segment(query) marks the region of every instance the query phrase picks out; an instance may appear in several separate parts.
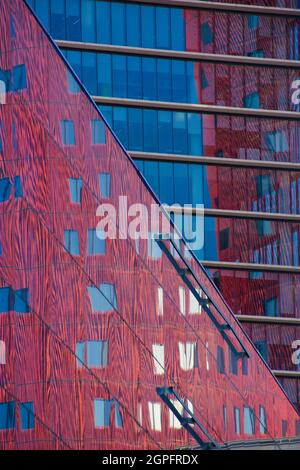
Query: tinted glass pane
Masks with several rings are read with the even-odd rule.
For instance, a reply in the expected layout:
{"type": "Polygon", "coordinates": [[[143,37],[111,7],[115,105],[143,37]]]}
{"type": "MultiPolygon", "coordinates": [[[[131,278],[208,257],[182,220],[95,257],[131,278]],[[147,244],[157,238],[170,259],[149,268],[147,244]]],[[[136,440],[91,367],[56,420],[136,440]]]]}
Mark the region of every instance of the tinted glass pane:
{"type": "Polygon", "coordinates": [[[26,430],[33,429],[34,427],[35,416],[34,415],[34,407],[33,402],[23,402],[25,403],[20,403],[19,408],[20,413],[21,429],[26,430]]]}
{"type": "Polygon", "coordinates": [[[15,411],[16,407],[15,402],[8,402],[6,403],[0,403],[0,429],[14,429],[16,424],[15,421],[15,411]]]}

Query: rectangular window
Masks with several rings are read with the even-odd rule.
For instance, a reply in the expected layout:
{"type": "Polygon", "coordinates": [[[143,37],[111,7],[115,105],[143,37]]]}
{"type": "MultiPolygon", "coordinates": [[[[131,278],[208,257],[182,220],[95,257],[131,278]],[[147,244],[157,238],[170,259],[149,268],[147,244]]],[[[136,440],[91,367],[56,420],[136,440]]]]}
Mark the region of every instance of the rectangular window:
{"type": "Polygon", "coordinates": [[[78,231],[74,230],[65,230],[64,233],[64,241],[65,249],[70,253],[73,255],[80,255],[79,240],[79,238],[78,231]]]}
{"type": "Polygon", "coordinates": [[[163,375],[164,373],[164,345],[162,344],[154,344],[153,346],[152,344],[152,349],[154,365],[154,373],[157,375],[163,375]]]}
{"type": "Polygon", "coordinates": [[[248,357],[244,356],[243,355],[242,362],[242,373],[244,376],[248,375],[248,367],[249,361],[248,357]]]}
{"type": "Polygon", "coordinates": [[[222,347],[220,346],[218,346],[217,349],[217,361],[218,371],[220,374],[224,374],[225,372],[225,362],[224,351],[222,347]]]}
{"type": "Polygon", "coordinates": [[[27,430],[34,429],[34,423],[35,419],[34,412],[34,407],[33,402],[23,402],[25,403],[20,403],[20,408],[19,406],[20,413],[20,417],[21,429],[23,430],[27,430]]]}
{"type": "Polygon", "coordinates": [[[259,109],[260,107],[260,97],[258,92],[253,92],[253,93],[246,95],[243,100],[245,109],[246,108],[259,109]]]}
{"type": "Polygon", "coordinates": [[[100,120],[93,120],[91,121],[92,139],[92,143],[93,145],[104,144],[106,143],[106,131],[104,121],[100,120]]]}
{"type": "Polygon", "coordinates": [[[23,190],[20,176],[15,176],[14,179],[15,197],[16,198],[22,198],[23,196],[23,190]]]}
{"type": "Polygon", "coordinates": [[[66,23],[67,35],[67,39],[71,41],[81,41],[81,19],[80,4],[81,4],[80,0],[66,0],[66,23]]]}
{"type": "Polygon", "coordinates": [[[148,402],[148,406],[150,422],[151,429],[155,431],[160,431],[162,430],[161,423],[161,404],[159,403],[152,402],[148,402]]]}
{"type": "Polygon", "coordinates": [[[223,424],[224,432],[228,431],[227,430],[227,408],[224,404],[223,407],[223,424]]]}
{"type": "Polygon", "coordinates": [[[230,366],[230,373],[237,375],[238,373],[238,360],[236,352],[230,348],[229,349],[229,356],[230,362],[229,360],[230,366]]]}
{"type": "Polygon", "coordinates": [[[179,286],[179,305],[180,311],[184,316],[186,313],[186,302],[185,291],[184,287],[179,286]]]}
{"type": "Polygon", "coordinates": [[[266,411],[264,407],[260,405],[259,410],[260,428],[260,433],[262,434],[266,434],[267,432],[266,414],[266,411]]]}
{"type": "Polygon", "coordinates": [[[277,317],[279,313],[278,308],[278,298],[272,298],[264,301],[264,312],[265,316],[273,317],[277,317]]]}
{"type": "Polygon", "coordinates": [[[0,430],[10,429],[14,429],[16,426],[16,406],[15,402],[8,402],[4,403],[0,403],[0,430]]]}
{"type": "MultiPolygon", "coordinates": [[[[202,311],[202,307],[196,298],[192,291],[188,291],[190,292],[189,301],[189,308],[190,314],[201,314],[202,311]]],[[[200,288],[196,288],[196,289],[198,293],[201,298],[204,298],[204,295],[201,289],[200,288]]]]}
{"type": "Polygon", "coordinates": [[[248,25],[249,29],[254,29],[258,28],[259,24],[259,16],[255,15],[249,15],[248,18],[248,25]]]}
{"type": "Polygon", "coordinates": [[[12,311],[12,305],[13,293],[10,288],[11,287],[2,287],[4,288],[0,288],[0,313],[5,313],[10,311],[11,309],[12,311]]]}
{"type": "Polygon", "coordinates": [[[88,255],[90,255],[105,254],[106,250],[106,241],[104,237],[104,232],[101,231],[96,229],[89,229],[88,232],[88,255]]]}
{"type": "Polygon", "coordinates": [[[163,316],[163,289],[160,287],[158,287],[157,290],[157,315],[162,316],[163,316]]]}
{"type": "Polygon", "coordinates": [[[198,366],[198,362],[197,343],[193,343],[189,342],[185,343],[179,342],[178,347],[179,345],[179,351],[180,367],[181,369],[186,371],[191,370],[198,366]]]}
{"type": "Polygon", "coordinates": [[[298,230],[297,230],[292,233],[293,257],[293,265],[295,266],[299,266],[299,239],[298,230]]]}
{"type": "Polygon", "coordinates": [[[244,407],[244,434],[246,434],[250,435],[255,434],[255,416],[254,409],[253,409],[249,407],[244,407]]]}
{"type": "Polygon", "coordinates": [[[6,363],[6,346],[5,341],[1,340],[0,341],[0,365],[5,365],[6,363]]]}
{"type": "Polygon", "coordinates": [[[20,65],[18,65],[12,68],[12,91],[15,92],[22,90],[27,88],[26,69],[24,64],[20,65]]]}
{"type": "MultiPolygon", "coordinates": [[[[171,409],[170,411],[169,409],[169,422],[170,428],[175,429],[181,429],[182,426],[181,426],[180,422],[171,409]]],[[[183,415],[183,410],[184,412],[183,405],[177,400],[171,400],[171,401],[173,405],[181,416],[183,415]]]]}
{"type": "Polygon", "coordinates": [[[81,203],[82,191],[82,179],[80,178],[69,178],[70,198],[72,203],[81,203]]]}
{"type": "Polygon", "coordinates": [[[95,427],[109,427],[110,425],[110,414],[111,410],[112,402],[111,400],[95,399],[94,402],[94,419],[95,427]]]}
{"type": "Polygon", "coordinates": [[[157,260],[161,258],[162,254],[161,248],[160,248],[158,244],[154,238],[154,234],[149,233],[148,236],[148,257],[150,257],[157,260]]]}
{"type": "Polygon", "coordinates": [[[234,414],[235,432],[238,436],[239,435],[241,431],[240,424],[240,409],[236,407],[234,409],[234,414]]]}
{"type": "Polygon", "coordinates": [[[100,194],[101,198],[108,199],[110,198],[111,181],[111,177],[110,173],[101,173],[99,174],[100,194]]]}
{"type": "Polygon", "coordinates": [[[9,199],[11,192],[11,183],[9,178],[1,178],[0,181],[0,202],[5,202],[9,199]]]}
{"type": "Polygon", "coordinates": [[[207,45],[212,43],[213,41],[213,32],[211,27],[209,23],[207,22],[206,22],[201,25],[200,33],[201,31],[201,39],[204,45],[207,45]]]}
{"type": "Polygon", "coordinates": [[[222,230],[220,230],[219,237],[220,250],[224,250],[229,248],[230,230],[230,228],[226,228],[222,230]]]}
{"type": "Polygon", "coordinates": [[[70,120],[64,120],[62,121],[61,122],[61,139],[63,144],[66,145],[75,145],[75,135],[74,122],[70,120]]]}
{"type": "Polygon", "coordinates": [[[78,342],[76,345],[77,366],[78,368],[82,368],[83,364],[84,362],[85,364],[85,343],[83,342],[78,342]]]}
{"type": "Polygon", "coordinates": [[[27,288],[23,288],[25,289],[20,289],[15,291],[14,296],[14,311],[18,313],[28,313],[30,312],[29,301],[29,289],[27,288]]]}
{"type": "Polygon", "coordinates": [[[117,302],[115,288],[113,284],[104,283],[100,285],[99,289],[95,286],[88,287],[88,290],[93,312],[99,312],[103,313],[111,311],[114,309],[117,309],[117,302]]]}
{"type": "Polygon", "coordinates": [[[106,341],[88,341],[87,344],[87,365],[92,368],[95,367],[104,367],[108,365],[108,342],[106,341]]]}

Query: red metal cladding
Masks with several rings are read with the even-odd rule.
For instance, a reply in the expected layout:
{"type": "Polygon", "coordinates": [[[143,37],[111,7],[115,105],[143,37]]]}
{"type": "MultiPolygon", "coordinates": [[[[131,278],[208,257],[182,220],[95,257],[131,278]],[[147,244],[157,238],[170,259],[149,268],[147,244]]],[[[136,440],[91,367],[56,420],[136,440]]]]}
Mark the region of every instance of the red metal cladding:
{"type": "MultiPolygon", "coordinates": [[[[0,6],[0,67],[7,89],[5,104],[0,105],[1,137],[1,180],[9,178],[0,207],[1,214],[0,311],[0,346],[0,448],[5,449],[129,449],[172,448],[197,444],[186,430],[174,423],[170,411],[157,394],[157,387],[172,387],[189,405],[195,416],[218,444],[236,440],[280,438],[283,434],[289,437],[296,435],[298,414],[199,263],[192,257],[188,262],[213,303],[209,310],[220,322],[220,310],[229,329],[222,335],[203,308],[193,315],[190,294],[184,279],[164,253],[157,259],[148,256],[147,240],[140,240],[139,250],[130,238],[107,240],[105,254],[88,255],[88,230],[95,228],[99,220],[95,213],[100,203],[108,202],[117,207],[120,194],[128,197],[128,205],[142,203],[148,208],[156,202],[134,165],[106,125],[103,143],[92,144],[91,120],[103,120],[87,94],[72,80],[66,63],[22,0],[3,0],[0,6]],[[77,346],[88,341],[108,341],[107,361],[100,368],[81,364],[77,346]],[[115,297],[109,310],[103,313],[93,311],[88,289],[105,283],[114,285],[115,297]],[[237,360],[237,373],[230,373],[229,348],[225,338],[229,337],[235,349],[249,351],[247,373],[242,371],[242,359],[237,360]],[[77,230],[80,254],[73,255],[64,248],[64,230],[77,230]],[[62,121],[73,121],[75,134],[74,145],[63,145],[61,132],[62,121]],[[75,204],[70,200],[69,178],[82,178],[81,203],[75,204]],[[109,199],[100,198],[99,173],[111,173],[111,190],[109,199]],[[256,416],[252,433],[242,422],[250,407],[256,416]],[[193,360],[182,356],[181,344],[196,344],[193,360]],[[158,364],[153,357],[153,345],[164,345],[164,357],[158,364]],[[218,372],[217,349],[224,351],[224,371],[218,372]],[[236,429],[234,422],[235,407],[240,409],[240,429],[236,429]],[[9,72],[22,65],[26,68],[22,76],[9,72]],[[20,289],[29,289],[25,302],[20,289]],[[95,400],[110,400],[107,410],[102,403],[95,400]],[[178,288],[184,288],[186,302],[183,314],[183,291],[178,288]],[[163,292],[163,313],[158,298],[163,292]],[[15,177],[20,177],[21,194],[15,177]],[[262,407],[266,413],[266,423],[261,413],[262,407]]],[[[73,141],[72,129],[67,137],[73,141]]]]}

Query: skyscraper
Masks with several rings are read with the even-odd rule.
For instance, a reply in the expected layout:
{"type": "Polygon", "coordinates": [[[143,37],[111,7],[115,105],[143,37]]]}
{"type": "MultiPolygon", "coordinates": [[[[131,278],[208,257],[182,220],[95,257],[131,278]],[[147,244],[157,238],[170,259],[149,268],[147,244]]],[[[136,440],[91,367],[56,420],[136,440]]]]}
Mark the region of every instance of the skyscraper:
{"type": "Polygon", "coordinates": [[[151,186],[162,202],[205,205],[205,247],[196,253],[208,270],[212,278],[262,354],[283,384],[293,402],[300,404],[300,367],[291,360],[299,333],[299,217],[300,203],[299,156],[299,105],[292,103],[293,83],[299,76],[299,14],[297,1],[271,1],[234,2],[157,1],[134,1],[122,2],[95,0],[60,1],[50,0],[36,0],[30,2],[43,23],[57,41],[71,65],[97,103],[122,143],[129,151],[151,186]]]}
{"type": "Polygon", "coordinates": [[[145,239],[128,237],[123,223],[124,207],[120,205],[126,196],[127,205],[142,204],[149,217],[151,205],[160,205],[153,191],[107,126],[97,108],[24,0],[3,0],[0,5],[1,54],[0,159],[1,248],[0,277],[0,447],[6,449],[51,449],[172,448],[199,445],[204,448],[223,446],[231,441],[276,440],[299,435],[299,417],[295,409],[203,268],[184,240],[175,240],[173,226],[164,210],[161,217],[164,222],[155,233],[148,230],[145,239]],[[119,208],[115,226],[118,236],[105,239],[98,231],[99,207],[107,211],[119,208]]]}

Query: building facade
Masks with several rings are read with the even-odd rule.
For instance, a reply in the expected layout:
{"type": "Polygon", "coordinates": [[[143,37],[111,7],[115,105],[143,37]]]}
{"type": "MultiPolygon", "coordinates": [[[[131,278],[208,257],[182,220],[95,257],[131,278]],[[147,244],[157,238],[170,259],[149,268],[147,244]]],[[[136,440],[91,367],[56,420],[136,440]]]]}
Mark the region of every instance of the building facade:
{"type": "Polygon", "coordinates": [[[126,236],[122,223],[116,218],[117,238],[97,237],[97,208],[106,202],[117,208],[125,195],[129,206],[141,202],[148,210],[160,201],[104,121],[97,107],[24,0],[3,0],[0,5],[0,75],[1,89],[0,120],[0,203],[1,209],[0,248],[0,448],[5,449],[169,449],[199,445],[204,448],[223,446],[232,441],[272,441],[299,436],[300,423],[297,411],[206,272],[184,240],[174,241],[174,227],[167,213],[162,210],[159,229],[134,240],[126,236]]]}
{"type": "Polygon", "coordinates": [[[50,0],[31,0],[30,4],[58,44],[76,73],[94,98],[103,114],[162,202],[170,204],[205,204],[205,241],[203,249],[196,253],[226,300],[297,406],[300,402],[300,374],[298,364],[292,361],[294,341],[300,339],[299,256],[300,184],[299,105],[292,103],[293,83],[299,76],[299,32],[300,20],[297,1],[263,1],[241,2],[233,7],[230,2],[196,2],[184,0],[166,1],[134,1],[122,2],[95,0],[60,1],[50,0]]]}

